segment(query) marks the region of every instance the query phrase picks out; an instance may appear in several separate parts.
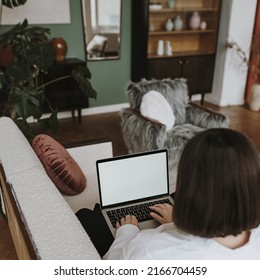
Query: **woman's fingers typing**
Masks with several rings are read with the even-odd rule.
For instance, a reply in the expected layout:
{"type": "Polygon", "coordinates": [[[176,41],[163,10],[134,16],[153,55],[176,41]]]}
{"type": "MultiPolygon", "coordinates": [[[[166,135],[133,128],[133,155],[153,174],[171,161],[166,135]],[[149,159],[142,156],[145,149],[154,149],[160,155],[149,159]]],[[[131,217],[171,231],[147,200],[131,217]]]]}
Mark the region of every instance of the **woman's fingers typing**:
{"type": "Polygon", "coordinates": [[[127,224],[132,224],[138,227],[138,222],[137,218],[133,215],[126,215],[126,216],[121,218],[120,221],[119,220],[116,224],[116,228],[120,228],[119,227],[124,225],[127,224]]]}
{"type": "Polygon", "coordinates": [[[164,223],[168,223],[173,222],[173,206],[169,204],[156,204],[158,205],[151,206],[150,209],[152,210],[150,214],[152,217],[160,223],[162,224],[164,223]]]}

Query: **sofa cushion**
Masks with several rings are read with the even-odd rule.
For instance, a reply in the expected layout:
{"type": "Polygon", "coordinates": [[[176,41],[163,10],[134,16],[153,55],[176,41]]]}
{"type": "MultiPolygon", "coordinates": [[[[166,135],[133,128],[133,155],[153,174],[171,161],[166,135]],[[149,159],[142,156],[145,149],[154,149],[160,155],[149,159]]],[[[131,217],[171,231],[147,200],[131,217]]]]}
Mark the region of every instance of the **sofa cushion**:
{"type": "Polygon", "coordinates": [[[131,108],[140,112],[140,108],[143,97],[148,91],[153,90],[160,92],[169,103],[173,111],[175,118],[175,124],[184,124],[186,119],[186,107],[188,103],[188,90],[186,80],[182,78],[178,78],[174,79],[167,78],[167,79],[158,80],[154,79],[150,80],[143,79],[139,82],[136,83],[130,82],[127,88],[127,94],[129,102],[131,108]]]}
{"type": "Polygon", "coordinates": [[[81,193],[85,189],[87,180],[81,169],[75,160],[71,156],[63,146],[55,140],[49,136],[44,134],[39,134],[33,139],[32,146],[35,152],[39,158],[45,169],[48,175],[56,186],[62,193],[70,195],[75,195],[81,193]]]}
{"type": "Polygon", "coordinates": [[[171,108],[169,104],[162,94],[160,92],[153,90],[152,90],[148,92],[143,96],[140,108],[140,113],[144,116],[150,119],[155,120],[165,125],[166,127],[166,131],[169,131],[174,126],[175,122],[175,117],[171,108]]]}

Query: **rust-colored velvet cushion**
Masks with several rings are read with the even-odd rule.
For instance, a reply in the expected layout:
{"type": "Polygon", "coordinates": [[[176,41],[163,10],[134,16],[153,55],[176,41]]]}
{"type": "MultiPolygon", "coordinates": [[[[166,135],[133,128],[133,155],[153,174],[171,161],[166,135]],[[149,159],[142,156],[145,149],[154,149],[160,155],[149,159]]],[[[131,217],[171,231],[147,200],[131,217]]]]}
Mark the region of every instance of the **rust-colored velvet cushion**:
{"type": "Polygon", "coordinates": [[[55,140],[49,136],[44,134],[38,134],[33,140],[32,146],[44,167],[47,173],[54,183],[59,190],[63,193],[69,195],[75,195],[81,193],[85,189],[87,180],[84,174],[75,160],[74,160],[63,146],[55,140]]]}

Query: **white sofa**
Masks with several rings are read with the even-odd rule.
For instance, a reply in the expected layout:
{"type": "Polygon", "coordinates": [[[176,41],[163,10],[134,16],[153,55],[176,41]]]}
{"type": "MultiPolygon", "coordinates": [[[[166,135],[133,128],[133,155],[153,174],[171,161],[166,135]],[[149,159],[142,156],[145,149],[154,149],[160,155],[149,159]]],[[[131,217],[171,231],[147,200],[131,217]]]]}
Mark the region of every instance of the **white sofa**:
{"type": "Polygon", "coordinates": [[[93,209],[95,203],[99,201],[95,164],[97,159],[112,157],[112,146],[111,141],[68,149],[69,152],[78,163],[87,178],[87,187],[81,194],[74,196],[70,196],[62,195],[57,189],[46,173],[41,163],[27,140],[12,120],[4,116],[0,120],[0,143],[1,185],[2,207],[7,216],[8,223],[19,259],[40,259],[47,260],[60,259],[64,260],[69,259],[75,260],[86,259],[100,259],[99,255],[74,213],[81,208],[85,207],[93,209]]]}

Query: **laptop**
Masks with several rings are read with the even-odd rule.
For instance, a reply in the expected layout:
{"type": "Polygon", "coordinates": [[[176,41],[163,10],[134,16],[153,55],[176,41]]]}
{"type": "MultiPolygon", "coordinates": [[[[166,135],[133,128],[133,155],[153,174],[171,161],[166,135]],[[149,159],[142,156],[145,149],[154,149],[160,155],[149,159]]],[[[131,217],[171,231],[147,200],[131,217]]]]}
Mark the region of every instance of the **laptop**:
{"type": "Polygon", "coordinates": [[[136,216],[139,222],[140,229],[154,228],[158,226],[158,222],[151,218],[150,214],[149,205],[161,203],[174,203],[172,198],[169,193],[168,155],[167,149],[132,154],[99,160],[96,163],[101,211],[113,235],[115,235],[116,229],[115,223],[127,214],[131,214],[136,216]]]}

